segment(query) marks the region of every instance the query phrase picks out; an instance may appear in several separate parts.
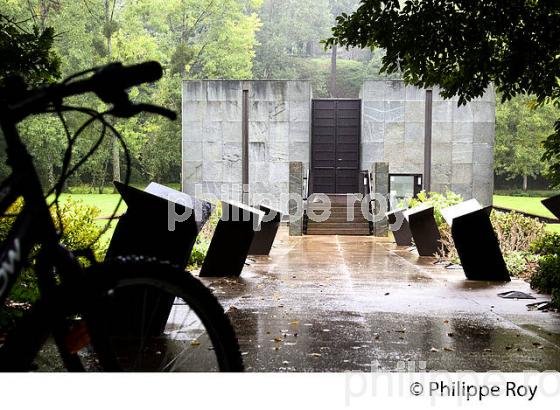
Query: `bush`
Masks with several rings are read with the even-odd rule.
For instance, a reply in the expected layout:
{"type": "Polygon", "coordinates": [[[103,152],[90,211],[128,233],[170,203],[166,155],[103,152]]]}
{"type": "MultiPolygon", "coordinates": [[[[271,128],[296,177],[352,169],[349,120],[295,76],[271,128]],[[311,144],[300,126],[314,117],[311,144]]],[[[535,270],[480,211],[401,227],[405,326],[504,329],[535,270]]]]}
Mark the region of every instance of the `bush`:
{"type": "Polygon", "coordinates": [[[423,204],[433,205],[434,209],[434,217],[439,228],[446,224],[444,219],[441,213],[441,209],[458,204],[464,200],[461,196],[450,191],[448,191],[444,194],[433,192],[426,193],[425,191],[421,191],[417,196],[409,201],[409,208],[423,204]]]}
{"type": "MultiPolygon", "coordinates": [[[[60,220],[53,208],[51,212],[57,228],[61,228],[61,220],[63,229],[61,240],[62,244],[71,250],[79,250],[91,246],[93,253],[98,259],[102,259],[106,250],[104,245],[99,242],[91,243],[100,235],[102,228],[94,221],[101,211],[97,208],[85,205],[79,201],[74,201],[68,198],[60,210],[60,220]]],[[[27,307],[38,298],[39,294],[35,269],[35,259],[39,250],[38,245],[30,254],[30,266],[24,269],[10,293],[6,306],[0,313],[0,328],[11,325],[16,318],[20,316],[27,307]]],[[[23,202],[20,198],[7,210],[6,215],[0,218],[0,241],[4,241],[7,237],[16,215],[23,209],[23,202]]]]}
{"type": "Polygon", "coordinates": [[[556,308],[560,308],[560,255],[556,254],[552,255],[546,255],[540,258],[537,270],[531,279],[531,287],[537,289],[542,292],[551,293],[552,297],[552,303],[556,308]]]}
{"type": "Polygon", "coordinates": [[[536,254],[541,255],[554,255],[560,253],[560,234],[556,233],[546,233],[546,234],[534,241],[531,247],[531,251],[536,254]]]}
{"type": "Polygon", "coordinates": [[[531,246],[534,242],[539,241],[546,235],[545,228],[545,224],[534,218],[526,217],[519,213],[515,212],[506,212],[492,211],[490,218],[499,242],[502,253],[506,254],[513,251],[530,252],[531,246]]]}
{"type": "Polygon", "coordinates": [[[212,213],[209,219],[202,229],[197,238],[188,263],[188,268],[192,270],[200,268],[206,256],[211,239],[222,214],[221,203],[218,203],[215,210],[212,213]]]}

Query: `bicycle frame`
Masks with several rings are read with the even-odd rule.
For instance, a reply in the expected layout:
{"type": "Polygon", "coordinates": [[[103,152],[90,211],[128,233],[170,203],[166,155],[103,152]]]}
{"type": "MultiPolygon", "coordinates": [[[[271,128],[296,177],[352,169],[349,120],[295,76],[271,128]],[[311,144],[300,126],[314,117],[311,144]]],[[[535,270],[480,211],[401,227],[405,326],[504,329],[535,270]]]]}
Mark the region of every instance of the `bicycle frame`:
{"type": "Polygon", "coordinates": [[[7,110],[0,108],[0,122],[7,144],[8,164],[14,169],[12,174],[0,187],[0,214],[4,214],[13,203],[21,196],[24,201],[24,208],[16,218],[7,238],[0,249],[0,306],[4,306],[5,301],[22,271],[35,245],[41,245],[41,250],[38,256],[36,274],[38,278],[40,301],[28,314],[31,319],[22,321],[13,332],[9,334],[4,345],[0,350],[0,368],[5,367],[17,370],[26,370],[52,330],[65,365],[70,366],[73,359],[71,354],[65,351],[62,341],[65,324],[53,322],[54,314],[67,305],[71,297],[78,294],[84,297],[83,287],[77,287],[83,275],[83,270],[75,257],[59,243],[59,236],[53,221],[38,177],[31,156],[21,141],[14,123],[6,116],[7,110]],[[55,270],[60,279],[60,286],[56,283],[55,270]],[[13,358],[16,354],[23,357],[13,358]],[[44,324],[38,328],[37,323],[44,324]]]}

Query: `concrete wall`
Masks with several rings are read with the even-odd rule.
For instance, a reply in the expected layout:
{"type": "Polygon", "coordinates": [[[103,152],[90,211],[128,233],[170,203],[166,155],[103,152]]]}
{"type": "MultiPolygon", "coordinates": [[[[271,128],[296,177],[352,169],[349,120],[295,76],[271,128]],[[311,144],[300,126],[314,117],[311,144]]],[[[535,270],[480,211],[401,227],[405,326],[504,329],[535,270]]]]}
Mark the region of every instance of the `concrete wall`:
{"type": "MultiPolygon", "coordinates": [[[[249,93],[249,174],[251,202],[257,204],[266,197],[271,205],[287,212],[287,200],[280,201],[282,195],[289,195],[289,162],[301,161],[305,171],[309,168],[310,152],[311,86],[305,81],[187,81],[183,81],[182,174],[183,191],[195,195],[210,193],[221,199],[241,200],[242,151],[242,92],[245,88],[249,93]]],[[[466,199],[474,197],[485,205],[491,204],[493,185],[493,150],[495,130],[495,93],[490,89],[484,97],[458,109],[456,99],[444,100],[435,88],[433,101],[432,191],[454,190],[466,199]]],[[[423,173],[425,91],[414,87],[406,87],[402,80],[388,81],[366,81],[361,90],[362,106],[361,169],[370,169],[375,162],[388,162],[390,173],[423,173]]]]}
{"type": "Polygon", "coordinates": [[[287,201],[280,203],[280,194],[288,195],[289,161],[301,161],[305,169],[309,167],[311,90],[310,82],[304,81],[187,81],[183,82],[182,123],[182,181],[183,191],[190,194],[211,193],[222,199],[241,200],[242,164],[242,90],[249,90],[249,178],[252,203],[257,204],[265,197],[274,199],[270,204],[287,212],[287,201]]]}
{"type": "MultiPolygon", "coordinates": [[[[457,99],[443,100],[436,87],[433,92],[432,171],[432,190],[443,192],[448,189],[460,194],[466,199],[475,198],[484,205],[492,204],[493,180],[493,157],[495,130],[495,94],[491,88],[483,97],[461,107],[457,107],[457,99]]],[[[425,105],[425,91],[412,86],[405,86],[402,80],[392,81],[366,81],[361,89],[362,107],[362,142],[361,163],[362,169],[369,169],[374,162],[389,162],[389,173],[423,173],[425,105]]]]}

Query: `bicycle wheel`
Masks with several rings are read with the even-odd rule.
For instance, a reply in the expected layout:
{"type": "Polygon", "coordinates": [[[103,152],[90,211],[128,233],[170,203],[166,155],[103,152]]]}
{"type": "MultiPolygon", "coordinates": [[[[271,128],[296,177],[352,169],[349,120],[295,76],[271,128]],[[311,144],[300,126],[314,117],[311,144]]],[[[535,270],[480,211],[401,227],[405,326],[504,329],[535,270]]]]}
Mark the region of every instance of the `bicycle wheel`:
{"type": "MultiPolygon", "coordinates": [[[[93,267],[88,272],[97,289],[98,300],[94,303],[95,321],[103,327],[95,349],[96,360],[91,360],[91,347],[79,353],[86,370],[95,370],[99,363],[115,360],[119,371],[243,371],[243,366],[239,346],[233,329],[222,307],[212,293],[192,275],[169,264],[139,257],[116,258],[93,267]],[[102,355],[114,355],[109,358],[102,355]]],[[[88,326],[91,333],[95,328],[88,326]]],[[[95,341],[95,333],[90,337],[95,341]]]]}

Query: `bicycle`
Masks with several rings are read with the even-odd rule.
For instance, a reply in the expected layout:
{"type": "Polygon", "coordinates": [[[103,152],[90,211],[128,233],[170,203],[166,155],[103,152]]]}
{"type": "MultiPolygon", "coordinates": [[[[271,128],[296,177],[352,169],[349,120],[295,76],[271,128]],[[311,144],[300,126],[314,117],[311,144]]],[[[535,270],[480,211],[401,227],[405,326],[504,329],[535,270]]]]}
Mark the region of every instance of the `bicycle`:
{"type": "Polygon", "coordinates": [[[105,116],[129,118],[143,111],[175,119],[175,113],[159,106],[131,102],[126,91],[131,87],[155,81],[162,77],[162,68],[156,61],[130,66],[114,63],[76,74],[62,82],[27,92],[23,83],[0,94],[0,123],[7,146],[7,159],[13,173],[0,185],[0,215],[4,215],[8,208],[21,196],[25,204],[15,219],[7,238],[0,248],[0,306],[4,306],[33,249],[39,247],[35,268],[40,297],[6,335],[0,350],[0,371],[29,371],[37,368],[37,360],[56,351],[64,368],[70,371],[100,370],[105,371],[243,371],[243,366],[235,333],[222,307],[212,293],[191,274],[163,261],[135,255],[97,263],[89,250],[72,253],[60,244],[60,236],[50,210],[53,205],[58,209],[58,198],[66,181],[98,148],[109,130],[117,137],[124,149],[127,162],[126,183],[129,178],[130,159],[125,143],[105,116]],[[64,123],[64,112],[78,111],[90,117],[73,136],[67,130],[68,146],[65,154],[60,179],[46,196],[32,160],[16,129],[17,124],[30,115],[49,112],[56,113],[64,123]],[[89,152],[71,167],[72,145],[86,126],[96,121],[102,124],[102,133],[89,152]],[[65,98],[92,92],[111,108],[104,112],[64,104],[65,98]],[[160,302],[169,314],[166,322],[155,325],[153,319],[160,302]],[[86,256],[90,263],[90,267],[83,267],[78,258],[86,256]],[[126,301],[132,293],[135,298],[134,310],[126,301]],[[135,324],[134,333],[129,329],[127,315],[132,315],[129,322],[135,324]],[[47,198],[54,193],[55,199],[49,204],[47,198]]]}

